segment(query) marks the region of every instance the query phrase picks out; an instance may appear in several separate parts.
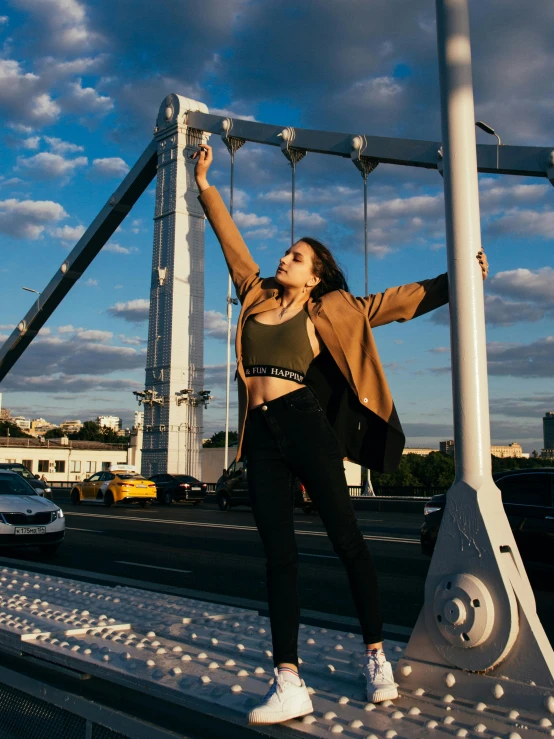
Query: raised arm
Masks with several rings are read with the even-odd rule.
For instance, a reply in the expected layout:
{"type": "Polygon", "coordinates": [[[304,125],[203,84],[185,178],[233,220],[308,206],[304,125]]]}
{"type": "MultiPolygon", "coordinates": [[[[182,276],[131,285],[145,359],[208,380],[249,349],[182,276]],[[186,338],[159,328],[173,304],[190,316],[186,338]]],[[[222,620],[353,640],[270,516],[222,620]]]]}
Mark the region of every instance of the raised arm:
{"type": "MultiPolygon", "coordinates": [[[[384,292],[357,298],[347,293],[343,293],[345,297],[349,296],[354,301],[357,308],[367,314],[372,327],[383,325],[394,321],[403,322],[424,314],[448,303],[449,298],[448,275],[444,273],[434,278],[386,289],[384,292]]],[[[484,280],[488,277],[489,266],[486,254],[481,249],[476,256],[484,280]]]]}
{"type": "Polygon", "coordinates": [[[395,321],[404,322],[442,306],[448,302],[448,279],[446,273],[434,278],[387,289],[383,292],[361,298],[355,298],[358,308],[368,315],[372,327],[383,325],[395,321]]]}
{"type": "Polygon", "coordinates": [[[250,289],[262,280],[259,275],[259,267],[252,257],[236,225],[230,215],[217,189],[208,183],[207,174],[213,160],[213,154],[210,146],[202,144],[199,151],[192,156],[198,160],[195,169],[196,182],[200,191],[199,200],[221,246],[238,297],[241,303],[250,289]]]}

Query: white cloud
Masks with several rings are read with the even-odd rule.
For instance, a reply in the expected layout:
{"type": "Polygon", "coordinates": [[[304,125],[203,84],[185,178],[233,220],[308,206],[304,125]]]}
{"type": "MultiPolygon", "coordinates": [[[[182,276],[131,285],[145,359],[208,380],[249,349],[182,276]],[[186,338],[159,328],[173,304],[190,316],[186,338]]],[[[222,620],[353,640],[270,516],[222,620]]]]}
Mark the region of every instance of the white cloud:
{"type": "Polygon", "coordinates": [[[231,118],[238,118],[249,121],[256,122],[257,119],[251,115],[240,114],[229,109],[225,108],[214,108],[209,111],[215,115],[228,117],[231,118]]]}
{"type": "Polygon", "coordinates": [[[84,233],[86,229],[84,225],[73,226],[65,225],[65,226],[51,230],[50,233],[53,237],[58,239],[63,242],[64,245],[71,245],[76,243],[84,233]]]}
{"type": "Polygon", "coordinates": [[[125,247],[120,245],[116,243],[108,243],[103,247],[102,251],[114,253],[127,255],[139,252],[139,249],[135,247],[125,247]]]}
{"type": "MultiPolygon", "coordinates": [[[[300,226],[304,226],[308,228],[316,228],[326,226],[327,222],[319,213],[313,212],[303,209],[295,209],[295,225],[300,226]]],[[[288,216],[290,220],[291,217],[291,212],[289,209],[288,216]]]]}
{"type": "Polygon", "coordinates": [[[79,332],[85,330],[81,328],[75,328],[73,325],[69,324],[58,327],[58,333],[62,334],[79,332]]]}
{"type": "Polygon", "coordinates": [[[239,210],[234,213],[234,220],[239,228],[250,228],[271,225],[271,219],[266,216],[258,216],[252,213],[245,213],[239,210]]]}
{"type": "Polygon", "coordinates": [[[12,0],[12,5],[25,12],[38,22],[43,33],[41,39],[42,45],[47,45],[58,53],[63,52],[80,52],[93,46],[103,39],[89,27],[85,5],[74,0],[12,0]]]}
{"type": "Polygon", "coordinates": [[[488,345],[489,374],[494,375],[505,375],[520,377],[539,377],[552,378],[552,369],[554,365],[554,336],[548,336],[527,344],[511,342],[493,342],[488,345]]]}
{"type": "MultiPolygon", "coordinates": [[[[43,89],[40,78],[36,74],[24,71],[20,63],[13,59],[0,59],[0,107],[4,109],[4,116],[23,120],[34,125],[45,125],[56,120],[60,112],[60,108],[43,89]]],[[[12,124],[13,129],[23,133],[31,133],[32,129],[21,124],[16,128],[17,124],[12,124]]]]}
{"type": "Polygon", "coordinates": [[[108,96],[104,96],[100,94],[93,87],[83,87],[81,78],[78,81],[69,83],[68,92],[63,98],[63,106],[65,111],[80,114],[97,114],[104,115],[110,112],[114,107],[114,101],[108,96]]]}
{"type": "Polygon", "coordinates": [[[118,157],[114,157],[110,158],[99,158],[92,161],[93,172],[99,176],[108,177],[121,177],[127,174],[129,167],[124,160],[118,157]]]}
{"type": "Polygon", "coordinates": [[[84,152],[84,147],[76,144],[64,141],[62,139],[48,136],[44,136],[44,140],[55,154],[63,155],[70,153],[84,152]]]}
{"type": "Polygon", "coordinates": [[[9,22],[9,17],[7,16],[0,16],[0,26],[7,25],[9,22]]]}
{"type": "Polygon", "coordinates": [[[345,97],[354,99],[358,104],[387,106],[393,100],[403,92],[403,88],[396,79],[388,76],[381,76],[355,82],[345,94],[345,97]]]}
{"type": "Polygon", "coordinates": [[[40,136],[33,136],[26,139],[25,138],[22,142],[23,147],[29,149],[34,150],[39,148],[40,140],[40,136]]]}
{"type": "Polygon", "coordinates": [[[511,208],[504,212],[505,213],[489,224],[488,231],[494,235],[504,235],[522,237],[527,238],[535,236],[551,239],[554,231],[554,211],[545,209],[543,210],[535,210],[515,208],[511,208]]]}
{"type": "Polygon", "coordinates": [[[68,215],[60,204],[52,201],[41,201],[8,199],[0,202],[0,231],[14,237],[35,239],[39,238],[47,224],[68,217],[68,215]]]}
{"type": "Polygon", "coordinates": [[[149,310],[149,301],[146,299],[136,299],[125,302],[117,302],[115,305],[108,308],[107,312],[113,317],[121,318],[126,321],[136,323],[148,320],[149,310]]]}
{"type": "Polygon", "coordinates": [[[554,268],[546,266],[535,270],[521,268],[497,273],[490,281],[489,287],[493,292],[513,298],[533,301],[554,310],[554,268]]]}
{"type": "Polygon", "coordinates": [[[130,337],[123,334],[119,334],[118,339],[124,344],[134,346],[139,346],[145,344],[147,340],[138,336],[130,337]]]}
{"type": "MultiPolygon", "coordinates": [[[[354,197],[359,198],[359,190],[353,188],[340,185],[330,185],[326,186],[305,187],[296,190],[295,197],[296,203],[301,203],[306,205],[327,204],[335,204],[341,201],[346,201],[354,197]]],[[[258,198],[262,200],[266,200],[270,202],[287,203],[291,203],[291,192],[290,188],[278,188],[259,193],[258,198]]]]}
{"type": "Polygon", "coordinates": [[[38,178],[48,179],[72,174],[77,169],[86,166],[89,160],[85,157],[78,157],[74,159],[66,159],[59,154],[55,154],[50,152],[41,152],[33,156],[26,158],[22,157],[18,157],[18,166],[27,169],[38,178]]]}
{"type": "Polygon", "coordinates": [[[95,279],[89,278],[85,283],[86,286],[96,286],[98,285],[98,281],[95,279]]]}
{"type": "MultiPolygon", "coordinates": [[[[243,190],[235,187],[233,195],[234,205],[235,208],[246,208],[251,197],[243,190]]],[[[229,202],[230,194],[230,186],[222,186],[217,188],[227,204],[229,202]]]]}
{"type": "Polygon", "coordinates": [[[113,333],[108,331],[98,330],[81,330],[76,333],[76,338],[80,340],[87,341],[97,341],[102,342],[110,340],[113,338],[113,333]]]}
{"type": "Polygon", "coordinates": [[[58,117],[61,111],[60,107],[51,97],[49,93],[41,93],[34,98],[30,117],[38,123],[36,124],[44,125],[55,121],[58,117]]]}
{"type": "Polygon", "coordinates": [[[277,230],[274,226],[270,226],[272,227],[255,229],[248,231],[243,236],[248,239],[267,239],[272,238],[277,234],[277,230]]]}
{"type": "MultiPolygon", "coordinates": [[[[204,318],[205,336],[223,341],[227,341],[227,319],[223,313],[213,310],[209,310],[204,312],[204,318]]],[[[231,336],[233,341],[236,333],[236,324],[232,324],[231,329],[232,332],[231,336]]]]}
{"type": "Polygon", "coordinates": [[[15,178],[3,179],[0,178],[0,186],[5,187],[9,187],[20,184],[24,181],[20,178],[14,177],[15,178]]]}

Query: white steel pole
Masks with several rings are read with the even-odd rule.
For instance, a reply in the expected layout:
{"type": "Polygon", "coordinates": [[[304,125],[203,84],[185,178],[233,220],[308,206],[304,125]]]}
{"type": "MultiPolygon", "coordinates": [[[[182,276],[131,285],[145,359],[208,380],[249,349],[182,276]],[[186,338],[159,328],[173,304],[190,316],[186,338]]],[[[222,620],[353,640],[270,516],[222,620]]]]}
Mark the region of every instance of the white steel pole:
{"type": "MultiPolygon", "coordinates": [[[[228,281],[227,304],[227,352],[226,375],[226,415],[225,413],[224,466],[226,471],[228,467],[229,425],[230,399],[231,349],[232,310],[232,281],[229,273],[228,281]]],[[[231,149],[230,199],[229,208],[231,218],[233,218],[234,210],[234,149],[231,149]]]]}
{"type": "Polygon", "coordinates": [[[452,369],[456,470],[457,480],[464,480],[474,489],[478,489],[485,478],[491,475],[489,418],[483,283],[481,271],[476,257],[481,245],[475,129],[468,5],[467,0],[436,0],[439,68],[440,80],[447,251],[450,297],[452,369]]]}

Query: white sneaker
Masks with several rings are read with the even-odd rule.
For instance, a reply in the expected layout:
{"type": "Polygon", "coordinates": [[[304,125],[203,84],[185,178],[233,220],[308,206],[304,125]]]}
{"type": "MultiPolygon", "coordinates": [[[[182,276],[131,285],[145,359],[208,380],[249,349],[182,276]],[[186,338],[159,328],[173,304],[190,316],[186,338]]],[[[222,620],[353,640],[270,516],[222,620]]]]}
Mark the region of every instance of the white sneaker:
{"type": "Polygon", "coordinates": [[[313,707],[309,693],[303,680],[299,686],[285,679],[279,673],[275,667],[275,681],[261,703],[248,713],[249,725],[266,725],[283,722],[294,718],[304,716],[313,712],[313,707]]]}
{"type": "Polygon", "coordinates": [[[374,703],[378,703],[387,700],[392,700],[398,698],[397,684],[395,683],[391,664],[383,654],[367,657],[363,669],[363,673],[366,678],[367,684],[367,701],[374,703]]]}

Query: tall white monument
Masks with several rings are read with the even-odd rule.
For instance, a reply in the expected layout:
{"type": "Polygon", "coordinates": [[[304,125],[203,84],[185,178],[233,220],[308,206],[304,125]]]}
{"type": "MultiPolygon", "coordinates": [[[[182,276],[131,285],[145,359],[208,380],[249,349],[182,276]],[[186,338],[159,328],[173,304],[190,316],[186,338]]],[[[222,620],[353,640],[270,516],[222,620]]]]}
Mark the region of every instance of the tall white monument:
{"type": "Polygon", "coordinates": [[[204,213],[197,199],[198,193],[194,176],[194,163],[190,156],[210,135],[187,126],[187,114],[192,111],[208,112],[206,105],[171,93],[162,103],[157,120],[155,135],[158,145],[158,162],[153,252],[145,390],[136,396],[144,405],[144,434],[141,472],[146,475],[165,472],[190,474],[201,479],[201,457],[203,410],[210,396],[203,386],[204,287],[204,213]]]}

